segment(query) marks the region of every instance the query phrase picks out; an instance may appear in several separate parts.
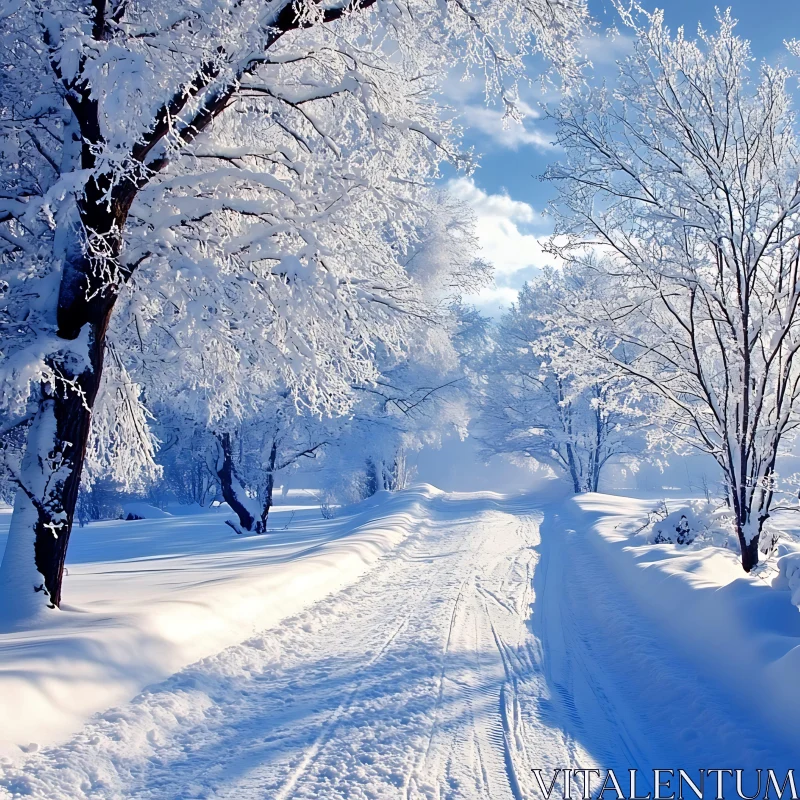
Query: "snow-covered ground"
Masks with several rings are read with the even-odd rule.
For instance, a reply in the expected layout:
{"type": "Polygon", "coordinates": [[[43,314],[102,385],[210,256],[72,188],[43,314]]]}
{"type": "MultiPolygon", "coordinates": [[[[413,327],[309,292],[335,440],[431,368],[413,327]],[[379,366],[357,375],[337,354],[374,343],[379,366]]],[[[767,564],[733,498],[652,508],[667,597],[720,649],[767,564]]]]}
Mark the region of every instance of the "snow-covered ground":
{"type": "MultiPolygon", "coordinates": [[[[428,486],[393,497],[384,492],[326,522],[310,499],[297,492],[296,504],[278,505],[269,520],[274,532],[266,536],[237,536],[225,523],[229,510],[204,511],[173,509],[173,517],[94,523],[74,531],[70,547],[63,610],[49,615],[38,628],[0,633],[0,756],[18,758],[22,753],[60,740],[75,730],[91,714],[130,699],[146,685],[164,679],[188,664],[240,642],[351,582],[413,530],[425,514],[423,507],[437,492],[428,486]]],[[[4,547],[10,512],[0,512],[0,554],[4,547]]]]}
{"type": "MultiPolygon", "coordinates": [[[[714,549],[685,551],[670,545],[631,546],[629,532],[651,503],[601,495],[562,501],[537,495],[513,498],[490,494],[447,494],[421,488],[373,503],[329,524],[303,517],[281,546],[268,538],[233,542],[250,575],[304,574],[340,561],[348,546],[361,553],[360,537],[383,555],[340,580],[284,603],[295,611],[239,620],[242,642],[216,652],[143,691],[133,701],[99,714],[70,739],[0,768],[0,797],[93,798],[327,800],[373,798],[493,800],[539,798],[530,769],[572,766],[626,769],[736,767],[788,768],[800,750],[795,722],[800,705],[800,683],[795,680],[800,641],[800,613],[790,602],[789,591],[742,574],[733,555],[714,549]],[[300,557],[300,531],[316,539],[313,556],[300,557]]],[[[224,563],[231,552],[220,545],[205,553],[205,568],[224,563]]],[[[206,585],[189,577],[183,591],[202,601],[206,585]]],[[[4,666],[11,670],[24,656],[3,643],[4,666]]],[[[90,575],[88,562],[71,574],[72,592],[90,575]]],[[[232,564],[223,585],[243,590],[232,564]]],[[[115,628],[93,621],[98,639],[115,628]]],[[[74,627],[63,634],[66,642],[77,638],[74,627]]],[[[87,604],[88,596],[75,593],[73,602],[87,604]]],[[[33,722],[5,718],[13,727],[33,722]]]]}
{"type": "MultiPolygon", "coordinates": [[[[577,532],[589,531],[592,536],[569,535],[568,541],[581,541],[572,556],[579,579],[604,590],[592,592],[591,613],[603,633],[594,643],[625,669],[619,685],[626,695],[624,705],[635,711],[634,741],[647,745],[641,752],[648,767],[665,756],[694,768],[736,761],[737,767],[795,766],[800,748],[800,729],[792,722],[800,717],[800,613],[792,603],[790,590],[779,583],[774,560],[761,565],[753,576],[743,573],[737,552],[716,547],[685,548],[672,545],[644,545],[630,537],[653,502],[603,495],[588,495],[575,501],[561,513],[564,525],[577,532]],[[678,734],[671,753],[646,733],[665,728],[678,734]]],[[[783,554],[797,549],[783,545],[783,554]]]]}
{"type": "Polygon", "coordinates": [[[661,765],[694,770],[734,764],[737,769],[795,767],[800,749],[800,733],[794,723],[800,709],[800,683],[795,679],[800,665],[800,614],[791,601],[789,589],[771,586],[771,579],[743,574],[737,554],[714,547],[689,549],[667,544],[644,545],[631,541],[631,534],[655,502],[596,494],[575,499],[546,513],[542,533],[548,572],[556,564],[560,590],[555,593],[554,613],[541,615],[553,635],[542,640],[545,652],[550,654],[554,689],[561,683],[575,703],[575,730],[588,729],[581,739],[605,767],[653,769],[661,765]],[[622,746],[604,737],[614,729],[622,746]],[[568,653],[562,666],[558,665],[559,652],[568,653]]]}

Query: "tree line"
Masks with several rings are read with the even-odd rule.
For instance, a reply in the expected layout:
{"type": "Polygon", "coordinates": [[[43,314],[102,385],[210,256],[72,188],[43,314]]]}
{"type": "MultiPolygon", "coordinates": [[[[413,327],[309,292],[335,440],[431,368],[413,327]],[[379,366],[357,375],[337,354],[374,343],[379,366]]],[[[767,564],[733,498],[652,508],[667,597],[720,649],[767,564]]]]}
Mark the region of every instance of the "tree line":
{"type": "Polygon", "coordinates": [[[789,68],[756,65],[729,12],[719,15],[717,31],[692,38],[667,30],[662,16],[632,5],[617,9],[634,44],[612,84],[595,81],[579,47],[591,23],[582,0],[320,1],[182,4],[16,0],[0,13],[4,76],[0,89],[0,321],[3,341],[0,376],[2,478],[14,493],[14,512],[0,575],[0,602],[20,618],[61,601],[63,568],[79,497],[104,480],[132,491],[157,481],[201,502],[219,493],[229,505],[236,533],[266,532],[277,479],[300,464],[325,460],[332,493],[349,499],[405,483],[404,452],[469,427],[486,451],[532,458],[565,474],[576,492],[597,490],[604,468],[665,451],[706,453],[720,468],[747,572],[757,564],[760,532],[772,512],[793,504],[794,482],[778,468],[797,428],[800,266],[800,158],[789,68]],[[488,94],[518,116],[518,82],[527,77],[531,53],[541,53],[562,81],[562,103],[548,110],[562,156],[547,172],[556,229],[548,245],[561,264],[528,285],[496,326],[461,301],[488,281],[469,208],[436,187],[444,163],[469,172],[474,157],[463,151],[457,113],[442,103],[442,82],[452,68],[481,73],[488,94]]]}
{"type": "Polygon", "coordinates": [[[797,509],[797,475],[781,473],[781,457],[790,454],[798,426],[800,323],[800,150],[791,92],[798,76],[788,68],[754,63],[749,43],[737,35],[731,12],[718,13],[716,30],[688,38],[682,29],[671,34],[662,15],[635,6],[619,11],[633,42],[631,54],[619,62],[616,82],[587,81],[550,112],[564,157],[543,176],[554,188],[555,231],[548,247],[565,265],[527,286],[498,328],[497,342],[484,371],[485,442],[492,451],[524,452],[557,466],[570,477],[576,491],[597,489],[597,471],[611,459],[634,460],[637,452],[703,453],[716,461],[733,518],[745,572],[757,566],[763,525],[777,509],[797,509]]]}

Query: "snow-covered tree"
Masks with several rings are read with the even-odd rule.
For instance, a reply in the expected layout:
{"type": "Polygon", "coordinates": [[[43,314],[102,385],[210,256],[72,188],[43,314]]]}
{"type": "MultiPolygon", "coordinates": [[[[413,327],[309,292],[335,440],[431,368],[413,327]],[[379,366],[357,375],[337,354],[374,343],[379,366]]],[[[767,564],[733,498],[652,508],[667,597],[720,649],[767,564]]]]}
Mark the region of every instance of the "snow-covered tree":
{"type": "Polygon", "coordinates": [[[566,152],[566,160],[548,173],[560,190],[556,208],[562,255],[600,269],[604,281],[617,285],[616,301],[599,300],[584,312],[609,341],[625,342],[634,356],[626,365],[606,351],[609,361],[629,372],[662,401],[652,420],[659,423],[661,445],[711,454],[723,472],[746,572],[757,565],[761,530],[774,507],[777,458],[798,425],[800,322],[800,152],[786,69],[754,66],[748,43],[736,35],[730,13],[721,14],[714,34],[700,30],[696,41],[666,30],[661,13],[632,12],[623,15],[635,39],[633,54],[621,62],[614,87],[588,88],[557,113],[559,143],[566,152]]]}
{"type": "MultiPolygon", "coordinates": [[[[260,350],[275,349],[280,377],[311,409],[341,409],[344,386],[376,377],[369,354],[376,339],[398,346],[416,298],[402,295],[403,277],[387,227],[402,237],[414,212],[415,188],[431,179],[441,159],[459,160],[454,129],[434,99],[437,78],[456,60],[486,72],[488,90],[499,91],[513,107],[514,82],[527,54],[538,48],[567,75],[576,69],[576,42],[586,15],[582,1],[430,0],[323,2],[292,0],[185,3],[15,0],[0,12],[4,80],[0,86],[0,256],[3,268],[0,307],[4,336],[0,381],[8,469],[18,488],[9,540],[0,573],[4,602],[26,612],[34,589],[54,607],[60,603],[62,571],[110,329],[145,336],[149,326],[181,324],[189,337],[192,319],[201,318],[232,346],[205,351],[200,340],[192,361],[208,375],[218,367],[220,394],[232,379],[251,378],[255,370],[240,366],[260,350]],[[240,335],[254,346],[247,353],[231,343],[240,335]],[[14,438],[21,427],[26,434],[21,454],[14,438]]],[[[176,363],[186,355],[176,343],[176,363]]]]}
{"type": "MultiPolygon", "coordinates": [[[[458,382],[458,360],[450,338],[458,319],[453,306],[462,291],[474,291],[490,279],[490,267],[478,258],[473,211],[444,192],[417,192],[413,238],[405,242],[391,233],[403,272],[395,274],[396,285],[390,288],[386,274],[384,291],[392,290],[395,304],[406,312],[402,322],[402,342],[393,342],[388,334],[380,337],[382,318],[373,318],[371,332],[378,341],[368,350],[370,373],[352,373],[338,388],[336,405],[317,403],[309,391],[298,392],[290,382],[292,374],[283,373],[284,382],[275,385],[282,375],[278,341],[273,348],[259,347],[250,340],[255,330],[233,325],[225,309],[214,315],[174,315],[167,329],[164,314],[160,326],[138,324],[127,340],[133,373],[143,375],[150,397],[157,396],[167,419],[193,420],[196,427],[210,432],[214,454],[204,461],[180,459],[186,465],[201,470],[210,460],[223,496],[236,514],[236,530],[264,532],[276,476],[284,470],[335,451],[336,485],[362,483],[363,464],[369,462],[380,477],[377,488],[385,488],[383,477],[403,461],[400,451],[432,440],[416,428],[447,424],[442,392],[458,382]],[[216,352],[225,358],[208,370],[204,362],[216,352]],[[441,412],[435,423],[431,418],[433,409],[441,412]],[[174,366],[168,372],[162,369],[166,361],[174,366]]],[[[319,323],[324,309],[318,308],[319,297],[302,297],[312,311],[310,322],[319,323]]],[[[267,325],[255,329],[265,342],[272,342],[273,332],[267,325]]],[[[318,365],[325,351],[321,345],[312,349],[318,365]]],[[[387,484],[400,488],[394,477],[387,484]]],[[[196,441],[197,432],[186,441],[196,441]]]]}
{"type": "Polygon", "coordinates": [[[305,459],[315,459],[322,455],[337,432],[337,423],[308,414],[298,416],[289,391],[283,390],[267,398],[263,412],[231,425],[223,423],[218,425],[214,435],[217,447],[215,467],[222,496],[236,516],[236,520],[228,520],[228,524],[238,533],[248,532],[266,533],[268,529],[268,516],[273,504],[276,478],[285,471],[298,466],[305,459]]]}
{"type": "Polygon", "coordinates": [[[351,500],[369,496],[380,490],[396,491],[406,487],[413,476],[407,462],[407,455],[426,447],[439,448],[444,437],[450,434],[465,436],[469,417],[466,376],[449,343],[443,349],[428,342],[421,342],[412,348],[407,360],[386,369],[376,385],[360,387],[362,396],[332,454],[327,483],[331,495],[338,499],[351,500]]]}
{"type": "Polygon", "coordinates": [[[494,332],[494,347],[484,358],[480,377],[477,382],[480,412],[473,430],[486,456],[503,454],[532,459],[567,477],[575,492],[597,491],[602,471],[611,462],[624,462],[633,468],[644,442],[637,435],[642,417],[638,394],[631,390],[631,379],[576,343],[576,335],[585,323],[572,312],[575,304],[598,288],[579,274],[548,269],[540,278],[523,286],[516,302],[502,318],[494,332]]]}
{"type": "Polygon", "coordinates": [[[404,256],[405,269],[428,302],[427,318],[418,325],[401,358],[384,349],[375,355],[381,376],[372,384],[360,384],[354,387],[358,396],[346,434],[341,438],[335,463],[338,474],[329,482],[334,496],[354,497],[367,496],[381,490],[398,490],[406,487],[411,477],[406,455],[425,446],[438,447],[447,434],[465,435],[469,416],[468,402],[467,362],[462,351],[465,315],[461,302],[462,292],[476,292],[491,282],[491,266],[478,257],[479,245],[474,226],[474,214],[462,203],[446,193],[435,193],[433,206],[417,220],[420,230],[417,244],[404,256]]]}

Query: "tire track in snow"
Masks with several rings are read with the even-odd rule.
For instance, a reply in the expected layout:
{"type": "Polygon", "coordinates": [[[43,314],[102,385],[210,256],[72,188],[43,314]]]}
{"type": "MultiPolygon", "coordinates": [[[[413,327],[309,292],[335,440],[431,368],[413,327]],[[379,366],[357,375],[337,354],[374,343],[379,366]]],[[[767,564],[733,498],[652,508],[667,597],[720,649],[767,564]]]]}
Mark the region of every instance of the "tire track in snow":
{"type": "MultiPolygon", "coordinates": [[[[528,580],[529,572],[526,564],[525,581],[515,581],[517,591],[512,598],[514,605],[503,601],[490,589],[480,586],[476,587],[482,599],[482,607],[503,666],[505,681],[500,689],[499,704],[505,767],[509,786],[515,800],[525,800],[529,782],[521,777],[530,770],[524,745],[524,733],[521,729],[521,710],[519,700],[519,680],[524,679],[519,660],[500,635],[487,600],[493,601],[494,607],[506,612],[506,622],[510,617],[515,626],[519,644],[526,636],[526,631],[520,628],[526,620],[520,613],[519,595],[527,599],[529,585],[528,580]]],[[[502,589],[510,584],[509,578],[518,572],[519,554],[515,554],[499,584],[502,589]]],[[[516,534],[530,546],[530,538],[527,534],[533,523],[526,519],[517,529],[516,534]]]]}
{"type": "MultiPolygon", "coordinates": [[[[359,680],[348,696],[340,704],[322,727],[316,739],[304,754],[300,762],[276,793],[273,800],[287,800],[298,783],[333,736],[346,711],[356,700],[364,684],[364,680],[359,680]]],[[[411,619],[411,610],[401,611],[399,623],[376,652],[363,667],[363,671],[368,672],[371,667],[375,665],[396,639],[408,626],[411,619]]],[[[432,556],[429,552],[424,554],[407,556],[404,560],[419,563],[433,563],[445,553],[432,556]]],[[[419,598],[416,605],[422,604],[438,581],[442,570],[438,570],[430,580],[426,589],[419,598]]],[[[459,601],[457,596],[454,606],[453,616],[459,601]]]]}
{"type": "MultiPolygon", "coordinates": [[[[435,553],[405,556],[407,561],[422,565],[439,562],[443,559],[456,559],[454,564],[451,560],[430,583],[429,587],[441,582],[445,589],[448,582],[454,587],[447,604],[447,591],[441,596],[432,598],[434,603],[440,606],[444,603],[450,606],[440,654],[436,688],[436,695],[430,715],[430,728],[427,745],[419,751],[419,760],[424,761],[438,730],[438,720],[445,686],[450,678],[447,671],[447,660],[453,640],[464,606],[463,600],[467,579],[463,577],[465,561],[468,565],[475,556],[474,549],[467,547],[446,547],[442,541],[442,547],[435,553]]],[[[329,729],[320,747],[314,748],[312,758],[305,759],[289,785],[279,794],[281,798],[313,796],[310,786],[314,784],[315,776],[308,773],[311,766],[317,774],[330,774],[336,770],[319,760],[320,752],[325,749],[327,761],[336,761],[340,746],[330,732],[340,726],[345,733],[348,729],[342,719],[345,714],[339,713],[334,724],[329,729]],[[309,791],[305,793],[303,787],[297,785],[309,783],[309,791]]],[[[474,525],[470,523],[459,523],[457,530],[444,532],[448,539],[454,533],[469,542],[474,535],[474,525]]],[[[404,787],[410,798],[418,794],[414,779],[414,768],[404,778],[404,787]]],[[[415,607],[429,613],[431,608],[425,609],[424,597],[415,603],[415,607]]],[[[403,632],[416,637],[420,636],[420,630],[406,631],[407,625],[403,625],[403,632]]],[[[367,667],[378,661],[388,647],[378,654],[367,667]]],[[[396,648],[402,647],[404,643],[396,643],[396,648]]],[[[418,626],[422,619],[417,619],[414,624],[418,626]]],[[[351,788],[343,796],[350,796],[351,788]]],[[[422,792],[421,796],[426,797],[428,793],[422,792]]],[[[437,789],[437,797],[441,795],[437,789]]]]}
{"type": "MultiPolygon", "coordinates": [[[[453,604],[447,635],[442,656],[442,663],[439,678],[438,694],[435,707],[433,711],[433,719],[427,745],[421,759],[418,769],[422,767],[429,756],[436,730],[444,692],[444,683],[446,676],[446,662],[449,651],[457,613],[460,600],[461,600],[466,579],[462,581],[453,604]]],[[[411,800],[412,783],[414,782],[414,770],[412,769],[407,776],[403,787],[405,800],[411,800]]]]}
{"type": "Polygon", "coordinates": [[[491,559],[478,564],[463,592],[460,650],[472,649],[475,667],[471,681],[445,662],[450,695],[458,695],[466,710],[472,734],[460,752],[461,726],[433,731],[427,751],[431,750],[436,737],[445,740],[439,743],[439,763],[418,763],[409,797],[454,797],[510,798],[518,800],[534,797],[530,771],[537,744],[545,746],[550,752],[567,753],[560,736],[545,732],[528,745],[529,730],[541,728],[541,721],[536,716],[537,705],[529,701],[543,688],[540,650],[530,633],[527,622],[532,595],[531,576],[537,554],[531,549],[538,540],[538,525],[530,517],[519,519],[507,516],[492,518],[491,533],[504,542],[503,548],[493,553],[491,559]],[[467,795],[462,786],[454,786],[452,775],[458,772],[458,764],[471,764],[474,793],[467,795]],[[465,634],[472,618],[472,637],[468,644],[465,634]],[[507,533],[502,538],[498,534],[504,529],[507,533]]]}
{"type": "MultiPolygon", "coordinates": [[[[338,707],[325,724],[316,739],[303,757],[300,763],[290,775],[285,783],[275,794],[274,800],[285,800],[293,789],[302,775],[306,771],[322,748],[330,738],[345,709],[354,703],[362,685],[359,681],[346,699],[338,707]]],[[[367,664],[367,668],[371,667],[389,647],[394,640],[408,624],[410,617],[404,617],[377,653],[367,664]]]]}

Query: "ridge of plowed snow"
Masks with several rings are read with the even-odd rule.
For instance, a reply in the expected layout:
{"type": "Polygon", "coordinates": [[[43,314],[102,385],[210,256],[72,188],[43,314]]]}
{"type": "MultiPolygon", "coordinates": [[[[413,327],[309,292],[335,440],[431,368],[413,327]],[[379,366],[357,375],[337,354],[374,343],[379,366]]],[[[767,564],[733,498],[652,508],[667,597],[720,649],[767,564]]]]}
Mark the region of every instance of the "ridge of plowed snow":
{"type": "Polygon", "coordinates": [[[322,520],[316,507],[278,507],[269,518],[275,531],[263,536],[236,536],[224,522],[231,512],[226,509],[164,519],[97,523],[75,530],[70,548],[64,610],[47,616],[36,629],[0,632],[0,756],[18,759],[26,751],[59,741],[76,731],[91,714],[128,700],[148,684],[164,679],[183,667],[241,641],[356,580],[385,553],[418,528],[426,505],[440,493],[434,487],[422,485],[394,495],[384,492],[330,520],[322,520]]]}

